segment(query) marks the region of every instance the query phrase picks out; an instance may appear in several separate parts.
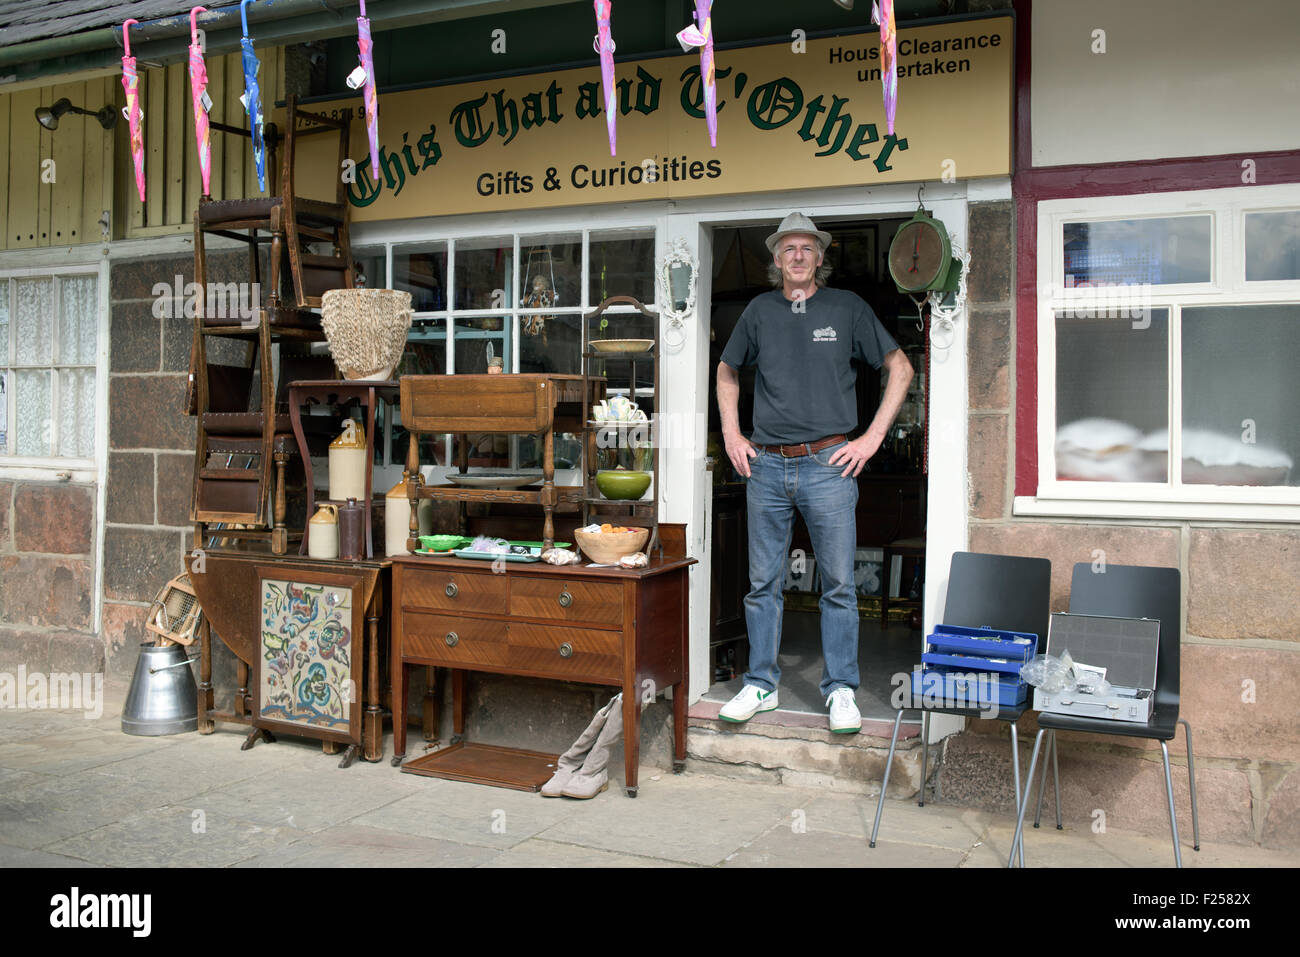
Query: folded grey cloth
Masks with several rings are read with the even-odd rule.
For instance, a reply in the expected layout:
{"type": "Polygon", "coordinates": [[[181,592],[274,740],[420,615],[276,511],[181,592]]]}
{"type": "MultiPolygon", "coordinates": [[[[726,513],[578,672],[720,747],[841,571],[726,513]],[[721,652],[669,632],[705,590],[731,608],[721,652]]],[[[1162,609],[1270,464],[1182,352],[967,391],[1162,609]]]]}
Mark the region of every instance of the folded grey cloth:
{"type": "Polygon", "coordinates": [[[621,730],[621,712],[617,711],[616,705],[621,705],[621,692],[597,712],[588,726],[568,749],[557,759],[557,770],[541,790],[543,797],[560,797],[572,778],[582,767],[585,759],[600,735],[611,713],[617,714],[621,730]]]}

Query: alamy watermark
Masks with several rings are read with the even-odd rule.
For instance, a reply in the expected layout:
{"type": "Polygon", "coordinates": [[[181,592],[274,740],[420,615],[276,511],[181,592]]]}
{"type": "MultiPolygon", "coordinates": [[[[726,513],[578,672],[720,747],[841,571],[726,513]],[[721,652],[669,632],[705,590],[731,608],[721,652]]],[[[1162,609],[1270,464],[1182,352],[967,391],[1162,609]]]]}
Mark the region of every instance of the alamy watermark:
{"type": "Polygon", "coordinates": [[[896,710],[922,708],[927,710],[946,709],[962,709],[979,710],[981,718],[996,719],[1000,712],[998,700],[999,676],[989,672],[951,672],[927,671],[917,667],[911,672],[896,672],[891,678],[891,706],[896,710]]]}
{"type": "Polygon", "coordinates": [[[103,673],[56,673],[28,672],[25,665],[20,665],[16,673],[0,672],[0,710],[82,710],[87,721],[100,718],[103,712],[103,673]]]}
{"type": "Polygon", "coordinates": [[[182,275],[176,274],[172,284],[157,282],[152,289],[153,300],[152,315],[158,319],[199,317],[201,307],[204,318],[228,320],[246,327],[256,328],[260,306],[260,283],[224,282],[207,282],[205,287],[196,282],[185,283],[182,275]]]}

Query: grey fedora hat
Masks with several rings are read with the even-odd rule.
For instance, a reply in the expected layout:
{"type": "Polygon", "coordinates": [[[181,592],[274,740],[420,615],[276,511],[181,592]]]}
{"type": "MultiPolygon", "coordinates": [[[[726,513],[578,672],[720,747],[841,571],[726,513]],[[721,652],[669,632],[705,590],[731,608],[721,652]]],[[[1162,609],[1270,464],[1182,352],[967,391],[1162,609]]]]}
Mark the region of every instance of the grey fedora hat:
{"type": "Polygon", "coordinates": [[[792,212],[783,219],[776,232],[767,237],[766,244],[769,251],[775,253],[776,246],[783,237],[790,234],[806,234],[815,236],[819,242],[823,253],[830,245],[832,238],[830,233],[818,229],[811,219],[801,212],[792,212]]]}

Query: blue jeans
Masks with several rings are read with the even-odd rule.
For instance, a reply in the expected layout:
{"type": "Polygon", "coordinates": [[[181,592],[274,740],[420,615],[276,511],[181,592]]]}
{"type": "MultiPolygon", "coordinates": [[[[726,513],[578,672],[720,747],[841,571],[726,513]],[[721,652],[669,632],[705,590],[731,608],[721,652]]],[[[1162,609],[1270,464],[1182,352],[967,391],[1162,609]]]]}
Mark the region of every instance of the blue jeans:
{"type": "Polygon", "coordinates": [[[747,486],[750,591],[744,601],[750,648],[750,669],[743,680],[769,691],[776,689],[780,678],[778,659],[783,611],[782,589],[790,560],[790,543],[796,506],[807,525],[821,581],[820,618],[824,666],[820,689],[824,697],[840,686],[856,690],[859,684],[858,651],[859,621],[853,570],[856,546],[857,478],[841,476],[844,465],[831,466],[828,461],[845,443],[838,443],[811,456],[784,458],[780,453],[761,450],[750,461],[751,473],[747,486]]]}

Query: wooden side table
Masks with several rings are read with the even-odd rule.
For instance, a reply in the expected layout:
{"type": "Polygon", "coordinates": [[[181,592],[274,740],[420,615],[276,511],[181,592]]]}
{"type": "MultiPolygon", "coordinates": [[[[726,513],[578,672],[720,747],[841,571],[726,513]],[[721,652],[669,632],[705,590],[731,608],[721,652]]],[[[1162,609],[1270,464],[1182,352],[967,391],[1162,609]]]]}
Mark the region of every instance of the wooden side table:
{"type": "MultiPolygon", "coordinates": [[[[398,381],[301,380],[290,383],[289,396],[291,422],[304,468],[307,491],[307,520],[298,554],[307,555],[311,520],[317,505],[310,452],[304,434],[301,410],[303,404],[310,402],[346,406],[360,404],[364,410],[363,426],[366,432],[366,472],[364,524],[365,559],[373,559],[372,526],[373,496],[373,464],[375,441],[375,416],[377,400],[382,400],[393,408],[399,395],[398,381]]],[[[321,502],[341,506],[346,502],[323,499],[321,502]]]]}

